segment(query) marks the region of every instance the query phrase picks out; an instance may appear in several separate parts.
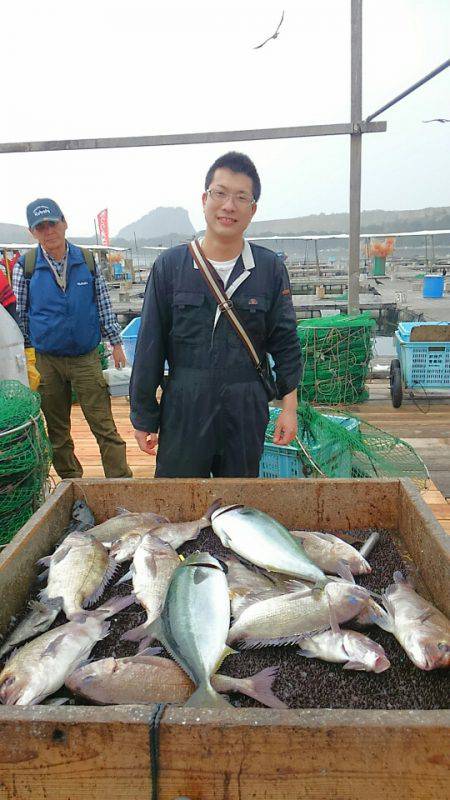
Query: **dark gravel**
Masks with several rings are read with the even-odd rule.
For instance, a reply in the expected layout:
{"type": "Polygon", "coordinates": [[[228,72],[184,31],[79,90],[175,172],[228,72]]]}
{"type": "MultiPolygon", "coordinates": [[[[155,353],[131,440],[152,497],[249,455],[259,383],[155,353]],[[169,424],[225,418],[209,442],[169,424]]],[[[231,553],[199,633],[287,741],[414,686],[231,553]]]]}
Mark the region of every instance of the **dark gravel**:
{"type": "MultiPolygon", "coordinates": [[[[273,688],[276,694],[292,708],[420,709],[443,709],[448,707],[448,675],[445,670],[422,671],[415,667],[394,637],[375,626],[364,628],[364,632],[383,646],[391,663],[391,669],[379,674],[343,670],[341,665],[300,657],[296,646],[263,648],[256,650],[247,650],[227,658],[221,667],[221,672],[238,677],[248,676],[266,667],[278,665],[279,669],[273,688]]],[[[381,537],[369,558],[373,570],[370,575],[357,577],[358,583],[378,593],[390,584],[395,570],[403,570],[420,592],[424,593],[416,568],[406,553],[402,552],[398,536],[380,530],[381,537]]],[[[145,620],[145,613],[139,605],[133,604],[111,621],[111,631],[108,637],[96,645],[91,654],[96,659],[112,655],[119,657],[134,654],[137,650],[137,644],[119,640],[123,632],[140,624],[145,620]]],[[[197,550],[207,550],[220,559],[230,555],[209,527],[200,533],[198,539],[183,546],[179,551],[186,556],[197,550]]],[[[131,584],[123,584],[117,587],[109,586],[98,606],[111,596],[129,594],[131,584]]],[[[230,698],[236,707],[258,707],[257,702],[240,694],[234,694],[230,698]]],[[[345,536],[347,541],[353,537],[358,547],[373,531],[349,531],[345,536]]],[[[55,622],[54,627],[66,621],[61,613],[55,622]]],[[[127,572],[128,566],[122,566],[115,579],[127,572]]],[[[36,586],[31,596],[35,597],[40,587],[36,586]]]]}

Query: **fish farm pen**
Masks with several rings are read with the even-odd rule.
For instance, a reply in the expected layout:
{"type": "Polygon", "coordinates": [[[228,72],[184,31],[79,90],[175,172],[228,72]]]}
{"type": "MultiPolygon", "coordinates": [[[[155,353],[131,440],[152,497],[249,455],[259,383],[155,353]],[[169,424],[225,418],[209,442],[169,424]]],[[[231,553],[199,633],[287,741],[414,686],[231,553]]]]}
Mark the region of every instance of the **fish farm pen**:
{"type": "MultiPolygon", "coordinates": [[[[445,758],[449,713],[445,711],[444,671],[424,672],[412,667],[405,655],[397,660],[395,641],[389,652],[393,667],[382,674],[348,672],[339,666],[301,658],[292,646],[240,652],[226,660],[222,671],[238,677],[279,661],[280,669],[273,688],[289,709],[256,708],[254,701],[232,694],[232,709],[186,708],[173,703],[101,707],[89,705],[0,706],[1,798],[31,797],[35,800],[65,800],[69,797],[99,799],[103,797],[172,800],[181,796],[199,800],[249,800],[253,798],[350,798],[420,800],[445,796],[446,779],[445,758]]],[[[412,482],[400,480],[218,480],[87,479],[63,482],[0,555],[0,632],[5,633],[12,617],[21,618],[37,577],[36,561],[52,552],[69,522],[74,501],[83,499],[93,511],[97,523],[114,516],[119,505],[133,511],[149,510],[166,515],[173,521],[198,519],[215,498],[225,503],[250,505],[272,515],[288,528],[352,534],[364,539],[375,528],[383,533],[373,555],[373,574],[361,578],[375,591],[392,579],[391,570],[402,568],[412,575],[420,593],[447,615],[450,610],[449,576],[450,544],[446,534],[426,506],[412,482]]],[[[223,557],[220,541],[207,529],[182,549],[186,556],[200,545],[223,557]]],[[[123,655],[125,642],[115,643],[116,655],[123,655]]],[[[111,594],[129,591],[124,585],[107,590],[111,594]]],[[[107,639],[98,646],[104,654],[107,639]]]]}

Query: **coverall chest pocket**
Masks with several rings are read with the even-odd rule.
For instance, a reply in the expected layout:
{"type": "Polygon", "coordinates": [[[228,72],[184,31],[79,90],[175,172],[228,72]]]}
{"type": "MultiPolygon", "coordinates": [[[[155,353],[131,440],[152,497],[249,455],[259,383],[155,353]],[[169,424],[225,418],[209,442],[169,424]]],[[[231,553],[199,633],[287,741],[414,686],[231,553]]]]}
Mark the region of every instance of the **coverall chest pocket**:
{"type": "MultiPolygon", "coordinates": [[[[268,299],[263,295],[250,295],[246,296],[232,297],[237,315],[249,337],[257,346],[264,344],[266,337],[266,317],[268,310],[268,299]]],[[[232,337],[232,344],[236,346],[243,346],[239,337],[236,335],[232,337]]]]}
{"type": "Polygon", "coordinates": [[[194,343],[202,342],[204,337],[207,323],[207,312],[204,294],[200,292],[175,291],[173,297],[172,322],[172,334],[175,338],[184,340],[185,342],[194,343]]]}

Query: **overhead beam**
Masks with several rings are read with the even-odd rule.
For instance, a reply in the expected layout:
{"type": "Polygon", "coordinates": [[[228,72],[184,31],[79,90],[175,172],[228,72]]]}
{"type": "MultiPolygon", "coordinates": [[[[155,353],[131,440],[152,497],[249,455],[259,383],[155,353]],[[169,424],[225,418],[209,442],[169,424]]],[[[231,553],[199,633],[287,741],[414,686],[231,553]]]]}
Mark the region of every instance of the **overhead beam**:
{"type": "MultiPolygon", "coordinates": [[[[0,143],[0,154],[32,152],[60,151],[100,149],[146,147],[181,145],[260,140],[310,137],[336,135],[348,135],[354,131],[354,123],[312,125],[288,127],[231,131],[188,133],[128,137],[77,139],[0,143]]],[[[373,133],[386,131],[386,123],[382,121],[370,123],[358,121],[358,130],[362,133],[373,133]]]]}

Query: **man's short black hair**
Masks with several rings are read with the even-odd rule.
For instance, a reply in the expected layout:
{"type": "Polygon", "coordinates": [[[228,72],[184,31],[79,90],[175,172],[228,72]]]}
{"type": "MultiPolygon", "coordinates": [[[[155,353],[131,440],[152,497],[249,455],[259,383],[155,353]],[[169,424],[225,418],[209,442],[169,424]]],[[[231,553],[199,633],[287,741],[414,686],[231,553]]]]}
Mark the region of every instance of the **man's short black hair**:
{"type": "Polygon", "coordinates": [[[231,151],[218,158],[208,170],[205,181],[205,191],[209,188],[215,172],[218,169],[228,169],[235,173],[241,173],[246,175],[251,179],[253,188],[253,196],[256,203],[258,201],[261,193],[261,184],[259,176],[255,166],[251,159],[247,155],[235,151],[231,151]]]}

